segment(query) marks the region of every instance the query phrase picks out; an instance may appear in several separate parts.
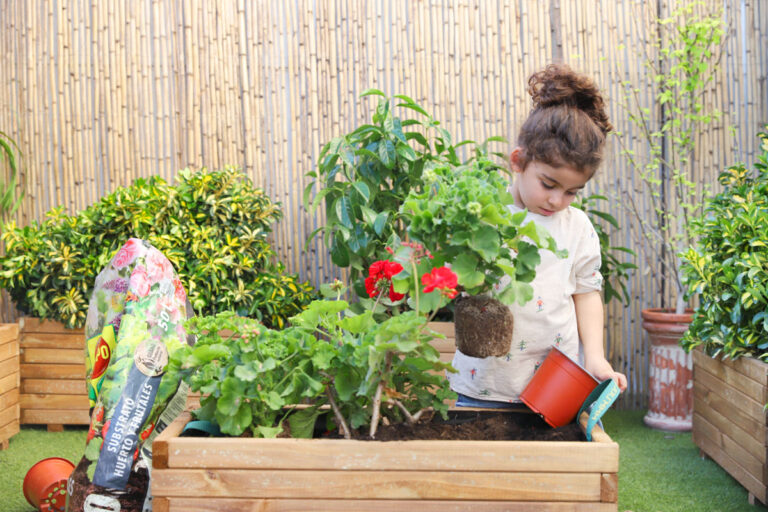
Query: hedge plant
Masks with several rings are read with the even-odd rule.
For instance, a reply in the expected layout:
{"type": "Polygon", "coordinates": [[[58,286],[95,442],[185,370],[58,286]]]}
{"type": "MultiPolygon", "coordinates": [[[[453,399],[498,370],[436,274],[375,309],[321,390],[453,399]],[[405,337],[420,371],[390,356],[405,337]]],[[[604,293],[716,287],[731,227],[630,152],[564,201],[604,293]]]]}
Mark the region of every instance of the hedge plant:
{"type": "Polygon", "coordinates": [[[66,215],[61,207],[51,210],[44,221],[21,228],[11,222],[4,227],[2,237],[7,252],[0,260],[0,286],[7,289],[17,308],[24,314],[57,320],[70,327],[83,326],[94,279],[119,247],[131,236],[148,240],[172,261],[185,287],[196,314],[207,315],[228,311],[257,318],[270,327],[283,327],[287,318],[300,312],[313,297],[311,286],[298,280],[296,275],[284,275],[284,267],[277,259],[267,240],[272,224],[281,218],[281,209],[236,168],[226,167],[221,170],[180,170],[174,187],[159,177],[136,180],[130,187],[121,187],[75,216],[66,215]]]}
{"type": "Polygon", "coordinates": [[[682,254],[684,276],[689,295],[698,295],[699,305],[695,310],[693,322],[682,341],[683,346],[689,350],[699,345],[711,356],[721,355],[731,358],[746,356],[768,361],[768,133],[759,133],[763,152],[755,164],[754,172],[742,165],[732,166],[718,177],[723,190],[706,203],[703,215],[693,223],[693,232],[699,239],[698,246],[682,254]]]}

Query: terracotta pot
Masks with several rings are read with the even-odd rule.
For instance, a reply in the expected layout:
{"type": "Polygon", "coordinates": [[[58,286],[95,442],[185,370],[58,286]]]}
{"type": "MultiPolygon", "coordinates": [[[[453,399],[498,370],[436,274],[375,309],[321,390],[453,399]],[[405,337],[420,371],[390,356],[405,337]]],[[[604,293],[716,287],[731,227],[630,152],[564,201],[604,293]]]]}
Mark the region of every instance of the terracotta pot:
{"type": "Polygon", "coordinates": [[[519,397],[530,408],[541,415],[548,424],[554,427],[564,426],[573,420],[580,408],[591,392],[600,383],[579,365],[557,348],[553,348],[519,397]]]}
{"type": "Polygon", "coordinates": [[[56,457],[41,460],[32,466],[28,471],[23,482],[23,492],[25,497],[30,504],[41,512],[64,512],[67,492],[67,481],[75,466],[68,460],[56,457]]]}
{"type": "Polygon", "coordinates": [[[643,326],[647,333],[650,343],[649,366],[649,409],[643,422],[650,427],[669,431],[690,431],[692,426],[693,388],[692,356],[684,351],[679,344],[680,339],[687,330],[692,320],[693,311],[689,309],[683,314],[675,314],[673,310],[658,308],[642,310],[643,326]]]}

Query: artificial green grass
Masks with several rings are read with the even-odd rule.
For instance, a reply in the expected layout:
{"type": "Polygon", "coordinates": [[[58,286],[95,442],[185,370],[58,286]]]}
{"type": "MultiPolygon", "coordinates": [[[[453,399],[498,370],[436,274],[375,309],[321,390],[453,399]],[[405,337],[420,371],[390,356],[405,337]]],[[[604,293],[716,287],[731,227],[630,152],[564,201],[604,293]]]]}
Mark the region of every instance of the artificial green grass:
{"type": "MultiPolygon", "coordinates": [[[[747,492],[713,461],[700,458],[698,448],[691,442],[691,433],[667,433],[650,429],[642,424],[642,411],[609,411],[603,419],[607,433],[620,445],[619,493],[619,511],[646,512],[757,512],[766,508],[748,505],[747,492]]],[[[9,449],[0,453],[0,508],[5,512],[34,512],[23,496],[22,483],[27,470],[36,462],[47,457],[63,457],[75,463],[81,458],[85,445],[86,429],[82,427],[68,427],[64,432],[50,433],[39,427],[23,427],[21,432],[11,439],[9,449]]]]}

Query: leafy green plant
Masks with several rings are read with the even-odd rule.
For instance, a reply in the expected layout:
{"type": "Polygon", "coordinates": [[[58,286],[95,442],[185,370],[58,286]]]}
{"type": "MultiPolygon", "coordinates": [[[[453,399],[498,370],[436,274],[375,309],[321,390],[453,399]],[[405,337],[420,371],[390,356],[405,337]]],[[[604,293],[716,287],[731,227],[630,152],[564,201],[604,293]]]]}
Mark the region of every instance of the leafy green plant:
{"type": "Polygon", "coordinates": [[[178,173],[176,187],[157,177],[136,180],[130,187],[120,188],[75,216],[66,215],[61,207],[51,210],[44,221],[20,228],[12,222],[7,225],[2,236],[6,246],[6,255],[0,258],[0,285],[8,290],[18,309],[26,314],[59,320],[70,327],[83,325],[95,276],[109,261],[115,251],[131,236],[148,240],[172,262],[187,290],[190,302],[198,315],[230,310],[260,319],[267,325],[283,326],[287,318],[299,312],[313,297],[310,285],[299,281],[296,276],[285,274],[267,240],[272,224],[281,218],[279,207],[234,167],[214,171],[184,169],[178,173]]]}
{"type": "MultiPolygon", "coordinates": [[[[370,123],[363,124],[348,134],[334,138],[323,147],[319,157],[317,169],[306,174],[312,179],[304,192],[304,204],[309,207],[313,189],[316,193],[310,203],[313,210],[325,204],[325,225],[317,229],[310,238],[322,232],[326,246],[330,248],[332,260],[339,267],[349,267],[355,290],[360,297],[364,295],[361,277],[371,263],[385,256],[385,247],[395,238],[406,239],[406,227],[400,209],[407,195],[413,190],[421,190],[425,185],[423,177],[425,171],[438,167],[461,165],[456,149],[473,141],[454,144],[450,133],[412,99],[404,95],[397,95],[390,101],[382,91],[370,89],[361,96],[378,96],[379,100],[370,123]],[[416,119],[404,119],[397,111],[414,115],[416,119]]],[[[479,151],[486,151],[484,144],[477,147],[479,151]]],[[[504,139],[493,137],[486,142],[504,139]]]]}
{"type": "Polygon", "coordinates": [[[407,226],[407,236],[431,249],[437,265],[448,262],[458,276],[459,289],[471,295],[487,294],[506,304],[518,303],[523,304],[532,298],[533,291],[530,283],[535,276],[535,269],[540,261],[539,249],[548,249],[563,257],[565,252],[557,249],[554,239],[542,228],[531,222],[525,223],[526,211],[512,213],[508,207],[515,201],[507,190],[508,182],[499,174],[497,165],[481,156],[467,164],[454,168],[450,166],[435,167],[425,172],[425,190],[412,190],[403,202],[401,214],[407,226]]]}
{"type": "MultiPolygon", "coordinates": [[[[202,393],[201,408],[194,413],[198,418],[215,422],[225,434],[238,435],[249,429],[257,437],[273,437],[283,432],[286,419],[293,437],[310,437],[322,406],[329,405],[333,414],[328,419],[328,428],[336,428],[347,439],[361,434],[357,432],[362,426],[373,439],[381,419],[386,418],[391,422],[415,422],[426,412],[435,411],[446,417],[446,399],[455,397],[442,374],[450,365],[440,361],[438,351],[428,343],[434,335],[426,329],[427,317],[412,310],[377,321],[371,308],[358,315],[349,310],[349,303],[338,298],[347,291],[340,282],[321,288],[335,298],[313,301],[306,310],[290,319],[291,325],[281,331],[267,329],[252,320],[228,313],[191,319],[187,325],[191,333],[199,336],[195,346],[183,348],[172,356],[167,370],[188,380],[192,389],[202,393]],[[297,403],[304,407],[296,410],[297,403]]],[[[391,293],[391,277],[399,265],[381,261],[371,287],[378,300],[391,293]]],[[[440,297],[435,304],[437,308],[454,295],[440,284],[429,293],[440,297]]]]}
{"type": "MultiPolygon", "coordinates": [[[[629,163],[637,172],[640,179],[626,182],[629,186],[622,190],[622,203],[636,220],[634,231],[647,269],[662,293],[661,306],[665,306],[665,286],[674,298],[676,312],[682,313],[686,304],[678,254],[695,242],[689,227],[691,219],[701,215],[701,197],[708,195],[708,189],[699,185],[695,177],[694,154],[696,136],[704,127],[720,118],[720,111],[706,107],[711,84],[721,59],[725,36],[724,23],[720,12],[699,14],[705,7],[702,1],[677,5],[666,18],[656,18],[652,30],[646,32],[654,52],[639,55],[654,86],[653,103],[659,109],[653,111],[643,103],[639,85],[625,80],[622,105],[648,150],[647,158],[626,148],[622,151],[629,163]],[[649,201],[650,211],[646,213],[644,201],[649,201]]],[[[619,133],[618,141],[623,145],[623,139],[619,133]]]]}
{"type": "Polygon", "coordinates": [[[768,225],[768,133],[762,131],[759,136],[763,153],[758,157],[754,172],[741,165],[734,166],[721,173],[719,180],[724,189],[708,201],[701,216],[693,220],[692,233],[700,239],[696,248],[690,248],[682,255],[684,280],[689,294],[698,296],[699,304],[695,309],[693,321],[682,341],[683,346],[688,350],[700,345],[711,356],[721,355],[731,358],[746,356],[768,361],[768,234],[766,230],[768,225]]]}
{"type": "Polygon", "coordinates": [[[631,261],[622,261],[622,255],[628,255],[633,260],[637,254],[629,248],[611,245],[609,229],[620,230],[618,222],[614,216],[597,208],[596,203],[600,201],[606,201],[608,197],[598,194],[593,194],[579,199],[571,205],[580,209],[590,217],[599,239],[601,255],[601,265],[600,272],[604,280],[604,301],[607,305],[614,298],[628,306],[630,299],[627,287],[627,281],[630,271],[638,267],[631,261]],[[610,228],[606,227],[604,223],[608,224],[610,228]]]}
{"type": "Polygon", "coordinates": [[[17,144],[9,135],[4,132],[0,131],[0,161],[8,161],[9,175],[7,182],[0,177],[0,217],[4,220],[15,213],[19,206],[24,196],[23,190],[17,196],[18,175],[21,158],[21,152],[17,144]]]}

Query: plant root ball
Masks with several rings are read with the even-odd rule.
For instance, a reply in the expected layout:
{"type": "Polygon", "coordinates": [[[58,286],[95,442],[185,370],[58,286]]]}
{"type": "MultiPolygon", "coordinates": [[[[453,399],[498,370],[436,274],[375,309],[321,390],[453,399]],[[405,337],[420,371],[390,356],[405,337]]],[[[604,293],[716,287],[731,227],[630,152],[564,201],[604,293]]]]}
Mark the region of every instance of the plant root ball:
{"type": "Polygon", "coordinates": [[[461,298],[456,304],[454,316],[455,326],[455,337],[458,350],[469,356],[478,358],[495,357],[501,357],[509,353],[511,347],[513,328],[513,316],[509,307],[495,299],[484,295],[461,298]]]}

